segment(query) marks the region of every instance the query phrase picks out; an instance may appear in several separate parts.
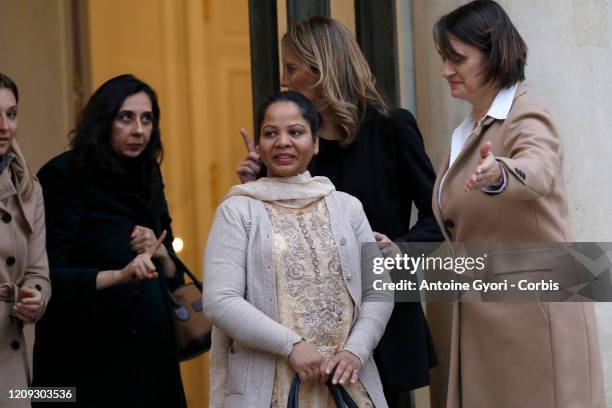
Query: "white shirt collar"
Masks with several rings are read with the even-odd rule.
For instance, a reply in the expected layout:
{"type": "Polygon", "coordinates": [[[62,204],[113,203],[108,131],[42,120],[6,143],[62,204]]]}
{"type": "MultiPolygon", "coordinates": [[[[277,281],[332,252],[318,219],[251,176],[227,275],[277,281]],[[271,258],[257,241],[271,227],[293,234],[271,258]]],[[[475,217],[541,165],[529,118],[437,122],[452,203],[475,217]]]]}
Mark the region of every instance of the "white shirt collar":
{"type": "Polygon", "coordinates": [[[498,93],[492,104],[489,109],[485,117],[489,116],[500,120],[505,120],[509,113],[518,87],[518,83],[510,87],[501,89],[498,93]]]}
{"type": "MultiPolygon", "coordinates": [[[[482,123],[486,117],[492,117],[499,120],[505,120],[509,113],[518,87],[518,83],[510,87],[501,89],[496,96],[487,113],[480,121],[478,125],[482,123]]],[[[477,127],[470,112],[465,119],[453,132],[451,140],[451,151],[449,163],[450,168],[462,149],[469,136],[474,132],[477,127]]]]}

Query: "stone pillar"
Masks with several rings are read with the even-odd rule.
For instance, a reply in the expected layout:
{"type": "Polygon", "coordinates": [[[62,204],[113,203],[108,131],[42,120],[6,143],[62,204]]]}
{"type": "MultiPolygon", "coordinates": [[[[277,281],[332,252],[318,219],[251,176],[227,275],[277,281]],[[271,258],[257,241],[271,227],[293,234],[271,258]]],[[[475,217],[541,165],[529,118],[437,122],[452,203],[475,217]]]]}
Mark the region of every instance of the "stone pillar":
{"type": "Polygon", "coordinates": [[[70,2],[59,0],[34,0],[26,7],[20,0],[1,0],[0,5],[0,49],[2,53],[0,71],[12,78],[18,85],[20,97],[19,106],[19,120],[17,137],[31,168],[35,173],[49,159],[63,150],[68,144],[68,134],[75,124],[73,81],[74,73],[72,19],[70,2]]]}
{"type": "MultiPolygon", "coordinates": [[[[529,46],[526,87],[530,98],[537,101],[551,111],[561,136],[565,152],[565,175],[569,196],[572,226],[578,241],[612,241],[612,183],[608,180],[612,174],[612,140],[609,135],[612,124],[612,82],[609,77],[612,60],[612,0],[577,0],[571,1],[535,0],[528,2],[497,0],[504,8],[529,46]]],[[[413,0],[417,108],[419,124],[426,140],[426,146],[435,167],[440,167],[450,148],[450,135],[469,110],[468,104],[451,98],[447,83],[440,76],[440,60],[433,43],[432,28],[435,21],[442,15],[467,2],[455,0],[413,0]]],[[[602,355],[607,401],[612,404],[612,323],[609,317],[612,311],[612,303],[601,303],[596,305],[599,339],[602,355]]],[[[450,308],[437,304],[429,307],[429,316],[443,364],[434,374],[438,382],[446,379],[450,308]]],[[[432,406],[442,406],[445,390],[434,386],[432,390],[432,406]]]]}

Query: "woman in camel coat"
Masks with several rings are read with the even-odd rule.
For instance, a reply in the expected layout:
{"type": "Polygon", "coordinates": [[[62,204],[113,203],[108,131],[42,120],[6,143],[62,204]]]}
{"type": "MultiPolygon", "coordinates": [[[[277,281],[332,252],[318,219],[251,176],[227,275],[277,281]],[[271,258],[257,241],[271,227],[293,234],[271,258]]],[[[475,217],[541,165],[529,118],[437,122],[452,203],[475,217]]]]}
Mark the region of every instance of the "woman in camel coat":
{"type": "MultiPolygon", "coordinates": [[[[434,213],[447,241],[515,243],[573,242],[563,171],[563,150],[553,122],[546,110],[527,100],[526,93],[519,84],[523,80],[527,51],[525,44],[502,8],[494,2],[478,0],[461,7],[440,19],[434,29],[435,42],[442,59],[442,75],[448,80],[453,97],[468,101],[473,109],[464,122],[453,132],[450,156],[441,168],[434,189],[433,201],[434,213]]],[[[592,303],[552,303],[534,302],[517,304],[485,303],[461,303],[454,305],[447,407],[604,407],[602,372],[592,303]]],[[[517,253],[515,259],[524,257],[524,253],[517,253]]]]}

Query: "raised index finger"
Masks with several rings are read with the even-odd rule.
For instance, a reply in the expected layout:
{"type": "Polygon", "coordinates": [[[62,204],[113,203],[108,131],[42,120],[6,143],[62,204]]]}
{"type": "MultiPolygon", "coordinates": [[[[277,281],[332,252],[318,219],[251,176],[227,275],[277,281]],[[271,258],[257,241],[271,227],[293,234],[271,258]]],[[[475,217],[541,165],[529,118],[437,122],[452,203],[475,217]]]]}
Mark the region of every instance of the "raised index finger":
{"type": "Polygon", "coordinates": [[[147,252],[151,256],[153,256],[157,251],[162,244],[167,234],[167,230],[163,230],[161,234],[153,246],[148,249],[147,252]]]}
{"type": "Polygon", "coordinates": [[[255,152],[256,150],[253,141],[245,128],[240,128],[240,133],[243,139],[246,149],[247,147],[248,152],[255,152]]]}

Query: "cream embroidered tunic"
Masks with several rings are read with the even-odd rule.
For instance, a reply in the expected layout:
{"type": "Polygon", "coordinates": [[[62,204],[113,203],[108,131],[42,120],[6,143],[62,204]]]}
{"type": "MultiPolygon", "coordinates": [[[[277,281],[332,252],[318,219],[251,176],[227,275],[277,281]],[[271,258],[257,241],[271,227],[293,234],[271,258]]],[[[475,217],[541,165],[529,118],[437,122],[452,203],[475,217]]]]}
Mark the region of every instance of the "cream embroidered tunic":
{"type": "MultiPolygon", "coordinates": [[[[355,306],[344,283],[337,247],[332,234],[329,216],[324,200],[320,200],[302,209],[287,208],[268,203],[265,204],[273,229],[273,262],[278,302],[278,322],[298,333],[311,344],[315,345],[324,356],[330,357],[343,347],[349,335],[355,306]]],[[[291,382],[296,374],[285,357],[277,357],[271,407],[286,407],[291,382]]],[[[300,405],[310,407],[336,407],[325,384],[302,384],[300,388],[300,405]]],[[[362,384],[359,382],[352,385],[345,385],[346,390],[360,407],[373,407],[372,403],[362,384]]]]}

